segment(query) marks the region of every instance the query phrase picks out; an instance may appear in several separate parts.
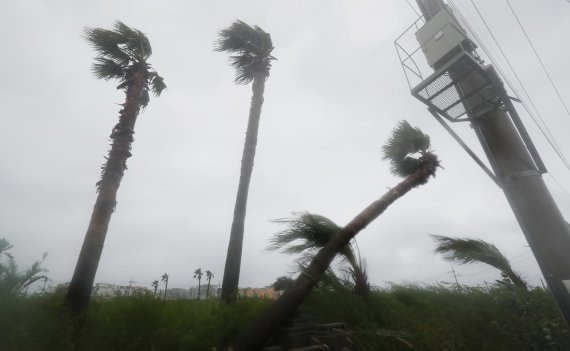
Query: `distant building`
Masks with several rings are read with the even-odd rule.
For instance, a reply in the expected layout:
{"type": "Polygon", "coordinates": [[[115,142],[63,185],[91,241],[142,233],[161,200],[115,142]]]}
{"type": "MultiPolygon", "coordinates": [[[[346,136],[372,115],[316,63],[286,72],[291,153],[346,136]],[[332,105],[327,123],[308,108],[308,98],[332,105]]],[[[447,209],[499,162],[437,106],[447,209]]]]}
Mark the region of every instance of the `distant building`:
{"type": "Polygon", "coordinates": [[[109,298],[119,296],[136,296],[141,295],[148,294],[152,293],[150,289],[144,287],[136,286],[122,285],[118,285],[106,283],[96,283],[93,288],[92,293],[94,297],[109,298]]]}
{"type": "MultiPolygon", "coordinates": [[[[166,295],[166,300],[185,299],[198,299],[198,286],[193,286],[188,289],[180,288],[176,288],[168,289],[166,295]]],[[[200,299],[207,299],[207,294],[209,298],[219,297],[216,287],[212,285],[210,287],[208,295],[207,293],[207,285],[200,285],[200,299]]]]}
{"type": "Polygon", "coordinates": [[[244,297],[257,297],[262,298],[277,299],[282,293],[282,291],[275,291],[273,287],[269,286],[262,288],[250,288],[252,287],[244,288],[239,288],[239,296],[244,297]]]}

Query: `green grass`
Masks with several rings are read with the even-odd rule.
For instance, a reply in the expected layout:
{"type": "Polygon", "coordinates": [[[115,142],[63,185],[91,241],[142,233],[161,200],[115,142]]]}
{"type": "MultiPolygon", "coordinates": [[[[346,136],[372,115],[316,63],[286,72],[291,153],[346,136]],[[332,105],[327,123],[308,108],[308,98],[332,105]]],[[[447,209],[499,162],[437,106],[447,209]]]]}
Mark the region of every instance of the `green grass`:
{"type": "MultiPolygon", "coordinates": [[[[503,286],[455,289],[440,285],[422,287],[415,285],[396,285],[388,289],[373,292],[367,304],[349,291],[331,291],[322,288],[314,291],[300,309],[311,312],[319,322],[346,322],[350,330],[350,337],[375,350],[411,350],[401,339],[413,344],[415,350],[478,350],[541,350],[570,350],[570,337],[549,293],[541,288],[527,292],[503,286]],[[390,330],[394,336],[377,336],[377,330],[390,330]]],[[[60,313],[61,294],[41,296],[0,298],[0,349],[8,350],[202,350],[223,349],[242,327],[260,313],[270,304],[270,300],[250,298],[239,299],[235,305],[227,306],[216,300],[182,300],[165,302],[148,297],[118,297],[108,300],[91,302],[83,331],[74,336],[74,325],[60,313]]]]}

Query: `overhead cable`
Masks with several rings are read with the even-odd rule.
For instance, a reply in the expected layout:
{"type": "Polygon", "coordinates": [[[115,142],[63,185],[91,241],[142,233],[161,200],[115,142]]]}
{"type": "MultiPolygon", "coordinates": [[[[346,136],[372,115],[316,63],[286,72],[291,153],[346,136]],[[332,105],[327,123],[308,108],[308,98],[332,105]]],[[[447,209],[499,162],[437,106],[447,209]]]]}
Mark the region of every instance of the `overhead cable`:
{"type": "MultiPolygon", "coordinates": [[[[533,115],[523,102],[523,105],[539,129],[566,167],[570,169],[570,165],[542,117],[540,112],[534,103],[534,102],[521,80],[513,66],[503,50],[497,39],[490,28],[488,24],[476,5],[473,0],[470,1],[498,48],[502,56],[513,73],[518,83],[527,97],[543,125],[546,133],[536,120],[533,115]]],[[[509,84],[512,90],[516,91],[513,86],[509,84]]],[[[487,53],[493,62],[493,60],[488,52],[487,53]]],[[[504,78],[507,77],[503,74],[504,78]]],[[[495,63],[497,67],[499,66],[495,63]]]]}
{"type": "Polygon", "coordinates": [[[506,0],[507,3],[511,11],[529,44],[531,47],[542,68],[556,93],[566,112],[570,117],[570,111],[560,93],[557,87],[548,71],[543,62],[531,40],[514,10],[509,1],[510,0],[506,0]]]}

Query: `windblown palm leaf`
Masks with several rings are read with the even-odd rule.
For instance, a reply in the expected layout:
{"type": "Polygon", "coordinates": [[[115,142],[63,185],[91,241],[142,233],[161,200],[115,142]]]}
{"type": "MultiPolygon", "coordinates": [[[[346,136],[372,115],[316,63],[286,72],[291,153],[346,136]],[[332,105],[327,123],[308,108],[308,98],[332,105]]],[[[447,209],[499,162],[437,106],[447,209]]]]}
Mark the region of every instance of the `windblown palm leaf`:
{"type": "Polygon", "coordinates": [[[202,279],[201,278],[203,275],[201,268],[199,268],[195,270],[194,274],[194,278],[198,279],[202,279]]]}
{"type": "Polygon", "coordinates": [[[152,70],[150,64],[146,61],[152,55],[152,49],[149,41],[145,34],[137,29],[131,28],[120,21],[116,21],[114,25],[114,30],[108,30],[100,28],[86,28],[84,31],[84,36],[99,56],[95,58],[95,62],[92,67],[93,72],[97,78],[106,80],[117,79],[120,83],[117,88],[126,90],[135,71],[142,68],[146,70],[145,82],[146,82],[140,102],[142,107],[146,107],[149,101],[148,97],[149,85],[151,92],[158,97],[166,87],[163,78],[158,75],[156,71],[152,70]]]}
{"type": "Polygon", "coordinates": [[[345,273],[347,277],[344,282],[344,286],[349,286],[354,293],[362,297],[365,301],[369,299],[368,298],[370,293],[370,286],[367,273],[366,266],[366,262],[359,256],[355,263],[350,263],[352,264],[348,267],[341,269],[345,273]]]}
{"type": "MultiPolygon", "coordinates": [[[[279,250],[284,253],[292,255],[301,254],[301,261],[307,261],[311,259],[318,250],[325,246],[327,242],[342,229],[332,221],[324,216],[313,214],[306,212],[293,213],[293,217],[278,219],[273,222],[284,224],[287,228],[275,234],[270,240],[270,245],[267,249],[273,251],[279,250]]],[[[353,249],[351,244],[347,244],[340,253],[344,259],[350,262],[355,262],[356,260],[353,249]]]]}
{"type": "Polygon", "coordinates": [[[455,261],[461,264],[466,264],[479,262],[484,263],[496,268],[508,277],[516,285],[526,288],[526,284],[512,268],[507,258],[492,244],[482,240],[454,238],[436,235],[432,235],[438,244],[434,252],[443,255],[444,259],[451,261],[455,261]]]}
{"type": "Polygon", "coordinates": [[[391,165],[391,172],[395,175],[401,177],[406,177],[414,172],[427,157],[434,157],[430,150],[430,140],[429,136],[425,134],[418,128],[413,127],[405,120],[399,123],[386,143],[382,148],[383,160],[389,160],[391,165]]]}
{"type": "MultiPolygon", "coordinates": [[[[324,247],[330,239],[337,235],[341,228],[332,221],[324,216],[304,212],[300,213],[294,213],[294,217],[275,220],[278,223],[284,224],[288,227],[284,230],[275,234],[270,240],[271,243],[267,250],[279,250],[284,253],[292,255],[299,254],[302,256],[297,263],[299,271],[303,271],[308,263],[320,249],[324,247]]],[[[348,286],[356,293],[364,298],[368,296],[369,288],[366,270],[359,254],[357,255],[353,245],[350,243],[343,247],[339,253],[343,259],[348,262],[349,267],[341,269],[348,276],[347,280],[341,282],[332,269],[327,270],[326,278],[323,281],[330,286],[335,287],[348,286]]]]}
{"type": "Polygon", "coordinates": [[[7,251],[9,250],[13,247],[6,239],[2,238],[0,238],[0,255],[2,254],[8,257],[8,258],[12,258],[13,256],[7,251]]]}
{"type": "Polygon", "coordinates": [[[269,34],[256,25],[252,27],[238,19],[229,27],[224,29],[219,32],[219,38],[215,45],[215,51],[226,51],[233,54],[230,58],[230,65],[236,69],[235,82],[238,84],[249,84],[254,78],[255,73],[264,73],[267,78],[271,66],[271,61],[275,59],[271,54],[274,48],[269,34]]]}

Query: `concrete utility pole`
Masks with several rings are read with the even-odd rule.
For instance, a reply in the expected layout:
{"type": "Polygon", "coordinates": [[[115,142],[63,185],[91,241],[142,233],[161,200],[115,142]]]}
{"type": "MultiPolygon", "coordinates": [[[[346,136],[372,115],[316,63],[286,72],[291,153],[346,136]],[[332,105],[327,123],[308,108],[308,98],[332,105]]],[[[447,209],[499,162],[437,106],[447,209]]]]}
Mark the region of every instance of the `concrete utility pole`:
{"type": "Polygon", "coordinates": [[[427,60],[435,72],[412,90],[412,94],[426,104],[434,116],[441,115],[452,121],[468,121],[474,130],[488,158],[497,181],[508,201],[566,321],[570,325],[570,231],[567,224],[542,179],[542,175],[546,170],[509,97],[498,74],[492,66],[483,66],[475,51],[475,45],[468,39],[464,30],[454,16],[451,9],[440,0],[416,0],[427,23],[415,33],[427,60]],[[463,35],[457,45],[449,44],[450,38],[463,35]],[[464,114],[468,117],[463,119],[457,118],[464,114]]]}

